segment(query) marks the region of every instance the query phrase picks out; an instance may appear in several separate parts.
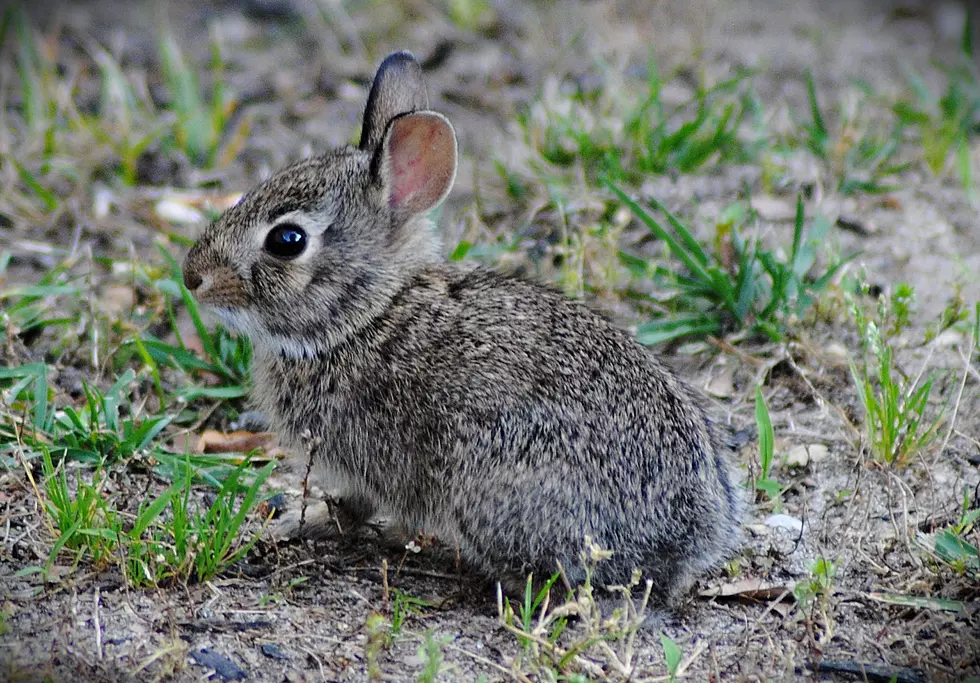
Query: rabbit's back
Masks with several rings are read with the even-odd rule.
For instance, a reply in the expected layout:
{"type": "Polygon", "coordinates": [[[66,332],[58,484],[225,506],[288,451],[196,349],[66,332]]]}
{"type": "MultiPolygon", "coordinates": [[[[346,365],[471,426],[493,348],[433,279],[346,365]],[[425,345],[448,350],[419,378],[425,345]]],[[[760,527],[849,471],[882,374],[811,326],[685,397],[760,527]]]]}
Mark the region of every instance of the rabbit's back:
{"type": "Polygon", "coordinates": [[[412,528],[432,533],[492,574],[551,573],[557,561],[574,568],[586,534],[616,555],[600,567],[599,583],[626,581],[635,567],[655,576],[666,593],[691,574],[716,564],[734,545],[740,508],[726,462],[724,431],[709,420],[692,391],[627,334],[586,307],[550,289],[481,268],[435,265],[418,270],[393,297],[385,311],[310,368],[309,364],[282,357],[259,359],[259,380],[279,388],[263,407],[278,415],[284,433],[297,436],[307,430],[323,443],[318,447],[328,477],[346,482],[412,528]]]}

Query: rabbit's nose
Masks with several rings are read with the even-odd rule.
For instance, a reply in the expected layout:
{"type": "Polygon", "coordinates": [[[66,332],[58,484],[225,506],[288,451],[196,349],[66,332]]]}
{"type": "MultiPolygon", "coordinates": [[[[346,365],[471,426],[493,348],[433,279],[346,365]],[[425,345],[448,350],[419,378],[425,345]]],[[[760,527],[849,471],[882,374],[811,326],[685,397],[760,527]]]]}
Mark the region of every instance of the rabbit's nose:
{"type": "Polygon", "coordinates": [[[195,271],[189,270],[185,270],[183,274],[183,281],[185,286],[190,292],[194,292],[203,282],[203,277],[195,271]]]}

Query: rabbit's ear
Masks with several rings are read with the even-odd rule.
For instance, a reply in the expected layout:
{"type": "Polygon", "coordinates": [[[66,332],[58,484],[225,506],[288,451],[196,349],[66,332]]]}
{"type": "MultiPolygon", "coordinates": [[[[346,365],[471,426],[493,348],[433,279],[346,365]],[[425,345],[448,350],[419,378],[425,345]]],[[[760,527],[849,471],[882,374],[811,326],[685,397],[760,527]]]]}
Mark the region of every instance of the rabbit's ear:
{"type": "Polygon", "coordinates": [[[457,144],[452,126],[443,115],[429,111],[422,111],[398,116],[390,125],[372,163],[375,182],[384,189],[389,204],[398,219],[404,220],[432,209],[448,195],[455,177],[457,161],[457,144]]]}
{"type": "Polygon", "coordinates": [[[379,145],[390,122],[398,115],[428,109],[428,100],[420,66],[412,54],[406,51],[399,51],[388,56],[379,67],[370,92],[365,110],[360,143],[360,150],[373,150],[379,145]]]}

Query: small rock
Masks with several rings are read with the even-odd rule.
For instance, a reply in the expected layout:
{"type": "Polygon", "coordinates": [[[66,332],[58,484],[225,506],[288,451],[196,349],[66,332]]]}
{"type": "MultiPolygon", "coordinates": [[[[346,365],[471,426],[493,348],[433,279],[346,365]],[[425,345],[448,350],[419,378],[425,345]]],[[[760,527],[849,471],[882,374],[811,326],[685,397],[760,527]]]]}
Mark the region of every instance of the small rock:
{"type": "Polygon", "coordinates": [[[857,217],[857,216],[841,214],[837,218],[836,223],[837,227],[854,233],[860,236],[869,236],[878,232],[878,228],[871,220],[857,217]]]}
{"type": "Polygon", "coordinates": [[[842,344],[838,342],[830,342],[824,349],[824,354],[831,359],[844,363],[848,362],[848,353],[846,347],[842,344]]]}
{"type": "Polygon", "coordinates": [[[762,218],[773,221],[786,221],[794,219],[796,211],[795,200],[789,200],[787,199],[765,195],[763,196],[757,196],[752,198],[752,207],[762,218]]]}
{"type": "Polygon", "coordinates": [[[197,650],[191,651],[190,656],[198,665],[206,669],[213,670],[222,681],[243,680],[247,677],[247,673],[228,657],[212,649],[204,647],[197,650]]]}
{"type": "Polygon", "coordinates": [[[829,453],[829,449],[825,446],[821,444],[810,444],[806,445],[799,445],[790,449],[785,460],[786,467],[806,468],[809,464],[818,462],[826,459],[829,453]]]}
{"type": "Polygon", "coordinates": [[[798,534],[804,530],[804,525],[802,521],[794,517],[783,514],[774,514],[765,519],[765,523],[768,527],[785,529],[798,534]]]}
{"type": "Polygon", "coordinates": [[[282,661],[283,660],[289,660],[290,658],[279,646],[273,643],[266,643],[261,646],[262,654],[270,658],[282,661]]]}
{"type": "Polygon", "coordinates": [[[965,339],[963,334],[955,329],[950,328],[950,329],[945,330],[937,336],[934,343],[939,347],[943,348],[958,347],[962,347],[965,339]]]}
{"type": "Polygon", "coordinates": [[[735,390],[733,379],[734,370],[731,366],[722,368],[721,372],[712,378],[706,386],[706,392],[710,395],[717,398],[728,398],[732,396],[735,390]]]}

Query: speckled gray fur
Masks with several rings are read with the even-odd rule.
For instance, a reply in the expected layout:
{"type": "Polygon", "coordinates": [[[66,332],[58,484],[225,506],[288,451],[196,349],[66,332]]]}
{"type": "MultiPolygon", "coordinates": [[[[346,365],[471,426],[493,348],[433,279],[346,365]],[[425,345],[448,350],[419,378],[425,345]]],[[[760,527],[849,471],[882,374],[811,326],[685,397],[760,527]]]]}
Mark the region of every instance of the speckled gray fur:
{"type": "Polygon", "coordinates": [[[586,534],[615,555],[598,567],[597,584],[626,583],[635,567],[654,579],[658,597],[673,598],[700,572],[717,566],[736,548],[743,505],[729,465],[729,431],[708,418],[702,398],[627,334],[585,306],[549,288],[478,267],[447,263],[424,215],[403,216],[391,204],[384,129],[400,115],[427,107],[420,72],[412,58],[399,52],[380,68],[362,136],[364,148],[347,148],[291,166],[251,192],[206,230],[184,265],[189,286],[231,324],[252,336],[254,347],[254,400],[301,458],[313,443],[314,470],[325,484],[412,529],[434,535],[491,579],[513,580],[531,573],[550,576],[559,561],[579,580],[578,561],[586,534]],[[262,251],[262,238],[274,220],[291,212],[314,226],[326,226],[304,260],[282,261],[262,251]]]}

